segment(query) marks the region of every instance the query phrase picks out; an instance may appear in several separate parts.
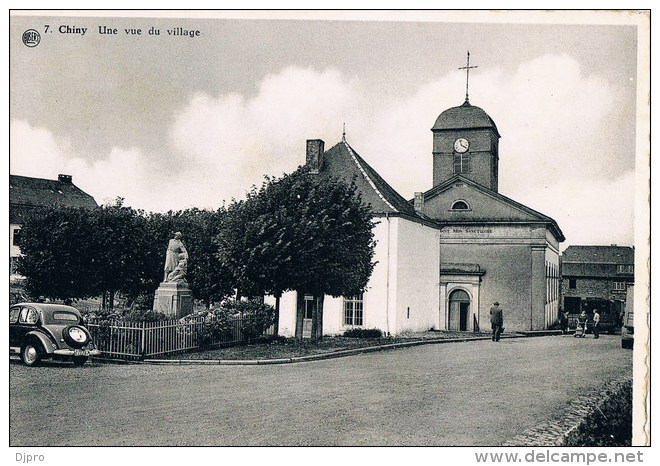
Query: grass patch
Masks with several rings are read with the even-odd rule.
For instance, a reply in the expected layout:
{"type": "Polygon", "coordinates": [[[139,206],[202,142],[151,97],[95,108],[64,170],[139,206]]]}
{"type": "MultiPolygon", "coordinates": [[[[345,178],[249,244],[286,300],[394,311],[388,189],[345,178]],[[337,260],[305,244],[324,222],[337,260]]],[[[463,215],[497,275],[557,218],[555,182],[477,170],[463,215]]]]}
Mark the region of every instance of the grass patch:
{"type": "Polygon", "coordinates": [[[354,338],[342,336],[327,336],[319,341],[309,341],[297,342],[291,338],[278,337],[268,342],[255,342],[239,345],[165,356],[160,356],[156,359],[190,359],[213,360],[248,360],[281,359],[340,351],[402,342],[436,339],[459,338],[485,336],[480,334],[461,332],[448,332],[432,331],[394,337],[366,338],[354,338]]]}

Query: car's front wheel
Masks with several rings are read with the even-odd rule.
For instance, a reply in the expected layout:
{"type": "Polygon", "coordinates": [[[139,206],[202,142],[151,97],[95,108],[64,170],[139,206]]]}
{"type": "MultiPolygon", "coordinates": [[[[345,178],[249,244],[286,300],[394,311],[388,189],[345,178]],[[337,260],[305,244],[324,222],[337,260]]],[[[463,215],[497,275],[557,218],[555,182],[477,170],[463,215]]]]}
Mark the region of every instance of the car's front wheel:
{"type": "Polygon", "coordinates": [[[88,358],[87,356],[80,356],[76,357],[72,357],[73,364],[78,367],[81,367],[87,362],[88,358]]]}
{"type": "Polygon", "coordinates": [[[42,351],[40,345],[37,343],[29,342],[22,346],[21,353],[21,358],[24,364],[28,366],[35,366],[39,364],[42,358],[42,351]]]}

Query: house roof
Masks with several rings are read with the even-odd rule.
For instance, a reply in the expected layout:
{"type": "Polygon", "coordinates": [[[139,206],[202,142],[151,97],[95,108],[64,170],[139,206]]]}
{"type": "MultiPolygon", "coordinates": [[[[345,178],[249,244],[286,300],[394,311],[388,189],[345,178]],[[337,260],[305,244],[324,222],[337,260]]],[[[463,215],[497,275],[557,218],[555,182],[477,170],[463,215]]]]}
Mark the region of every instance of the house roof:
{"type": "MultiPolygon", "coordinates": [[[[497,192],[491,190],[461,175],[456,175],[443,183],[434,187],[423,194],[425,202],[434,198],[454,188],[455,184],[459,182],[485,197],[500,203],[491,205],[505,205],[509,211],[517,215],[502,214],[498,217],[493,209],[483,209],[481,215],[473,211],[445,213],[441,218],[434,218],[435,220],[450,224],[459,223],[463,224],[476,223],[482,224],[493,223],[541,223],[547,225],[559,242],[566,240],[563,233],[554,219],[509,198],[497,192]]],[[[409,203],[414,203],[413,199],[409,203]]]]}
{"type": "Polygon", "coordinates": [[[60,206],[90,208],[97,207],[97,203],[92,196],[86,193],[72,183],[70,176],[60,175],[59,180],[52,180],[14,175],[10,175],[9,185],[10,215],[10,223],[23,224],[27,215],[36,209],[44,207],[60,206]]]}
{"type": "Polygon", "coordinates": [[[618,265],[634,265],[634,248],[625,246],[570,246],[562,253],[561,260],[562,277],[582,277],[616,279],[630,281],[634,280],[634,273],[627,271],[623,273],[618,271],[618,265]]]}
{"type": "Polygon", "coordinates": [[[485,111],[479,107],[472,105],[466,100],[462,105],[450,108],[442,112],[438,117],[431,131],[471,129],[492,128],[499,138],[499,133],[495,124],[491,117],[485,111]]]}
{"type": "Polygon", "coordinates": [[[634,248],[626,246],[579,246],[571,245],[562,253],[562,261],[565,263],[588,263],[626,265],[634,265],[634,248]]]}
{"type": "Polygon", "coordinates": [[[627,272],[623,273],[618,273],[616,264],[600,263],[566,263],[562,261],[561,264],[561,273],[564,278],[578,277],[583,278],[600,278],[615,279],[621,281],[632,281],[634,278],[634,273],[627,272]]]}

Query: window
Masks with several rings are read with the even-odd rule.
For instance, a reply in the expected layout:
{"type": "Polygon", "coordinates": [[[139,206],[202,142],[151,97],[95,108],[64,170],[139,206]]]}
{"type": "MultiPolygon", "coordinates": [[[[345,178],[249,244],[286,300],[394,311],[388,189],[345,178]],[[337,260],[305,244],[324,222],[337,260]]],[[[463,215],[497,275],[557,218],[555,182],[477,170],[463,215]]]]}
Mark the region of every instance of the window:
{"type": "Polygon", "coordinates": [[[36,310],[32,308],[23,307],[21,310],[19,319],[19,323],[34,324],[38,321],[38,314],[36,310]]]}
{"type": "Polygon", "coordinates": [[[630,274],[634,273],[634,266],[632,265],[618,265],[617,268],[617,273],[622,274],[630,274]]]}
{"type": "Polygon", "coordinates": [[[78,316],[75,314],[67,312],[55,312],[52,317],[54,321],[65,321],[78,322],[78,316]]]}
{"type": "Polygon", "coordinates": [[[16,323],[18,321],[18,317],[20,310],[20,308],[16,307],[10,309],[10,314],[9,319],[11,320],[8,322],[12,323],[16,323]]]}
{"type": "Polygon", "coordinates": [[[361,293],[358,295],[344,298],[344,325],[353,326],[363,326],[363,294],[361,293]]]}
{"type": "Polygon", "coordinates": [[[470,209],[468,204],[464,201],[460,200],[454,202],[451,208],[453,210],[468,210],[470,209]]]}
{"type": "Polygon", "coordinates": [[[626,289],[626,282],[613,282],[613,290],[621,291],[625,291],[626,289]]]}
{"type": "Polygon", "coordinates": [[[21,236],[20,234],[21,230],[17,228],[16,227],[13,231],[12,245],[15,246],[20,246],[20,240],[21,236]]]}
{"type": "Polygon", "coordinates": [[[457,174],[465,173],[469,173],[470,169],[469,162],[469,154],[467,153],[460,154],[459,152],[454,155],[454,173],[457,174]]]}
{"type": "Polygon", "coordinates": [[[576,279],[569,279],[569,289],[576,289],[576,279]]]}

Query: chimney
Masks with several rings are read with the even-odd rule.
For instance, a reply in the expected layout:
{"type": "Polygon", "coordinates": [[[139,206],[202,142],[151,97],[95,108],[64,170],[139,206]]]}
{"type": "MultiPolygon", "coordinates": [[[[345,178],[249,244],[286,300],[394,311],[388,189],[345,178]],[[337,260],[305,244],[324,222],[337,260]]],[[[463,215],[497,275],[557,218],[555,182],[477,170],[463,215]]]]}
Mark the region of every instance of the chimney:
{"type": "Polygon", "coordinates": [[[420,212],[423,210],[424,206],[424,197],[422,192],[415,192],[414,195],[414,209],[416,212],[420,212]]]}
{"type": "Polygon", "coordinates": [[[60,174],[58,176],[58,181],[65,184],[72,184],[72,175],[60,174]]]}
{"type": "Polygon", "coordinates": [[[309,168],[311,173],[317,174],[321,171],[323,163],[324,141],[319,139],[312,139],[306,141],[306,163],[309,168]]]}

